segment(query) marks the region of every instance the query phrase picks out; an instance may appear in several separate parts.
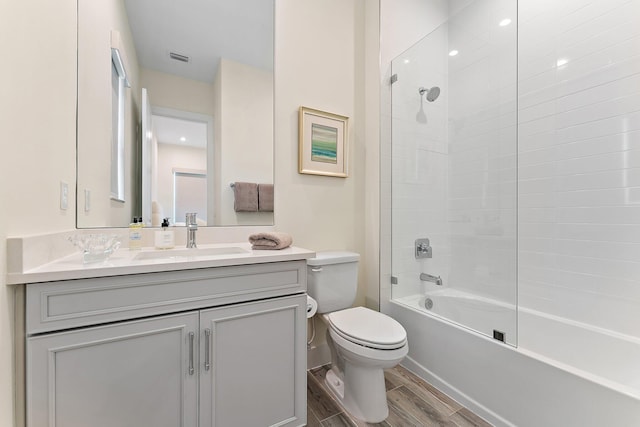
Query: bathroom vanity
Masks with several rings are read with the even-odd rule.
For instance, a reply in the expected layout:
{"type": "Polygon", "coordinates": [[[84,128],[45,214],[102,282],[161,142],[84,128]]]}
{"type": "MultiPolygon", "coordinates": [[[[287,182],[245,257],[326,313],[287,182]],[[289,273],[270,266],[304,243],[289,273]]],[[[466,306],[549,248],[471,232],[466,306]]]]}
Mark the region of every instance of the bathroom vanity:
{"type": "Polygon", "coordinates": [[[26,425],[30,427],[49,426],[270,426],[298,426],[306,424],[306,259],[313,256],[313,252],[291,247],[282,251],[251,251],[248,245],[240,244],[236,253],[190,257],[147,257],[124,250],[100,266],[74,266],[74,256],[10,278],[14,284],[21,280],[18,311],[23,311],[22,337],[24,356],[26,425]]]}

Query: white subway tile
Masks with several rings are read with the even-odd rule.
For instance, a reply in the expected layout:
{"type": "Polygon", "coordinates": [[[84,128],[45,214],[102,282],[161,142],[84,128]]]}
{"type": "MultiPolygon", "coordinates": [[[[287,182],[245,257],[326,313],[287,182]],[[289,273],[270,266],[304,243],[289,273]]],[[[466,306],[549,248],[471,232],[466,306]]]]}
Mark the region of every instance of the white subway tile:
{"type": "MultiPolygon", "coordinates": [[[[603,278],[614,278],[626,280],[636,280],[640,275],[640,263],[636,262],[616,259],[608,259],[596,256],[586,257],[571,255],[565,255],[556,253],[554,255],[559,270],[573,273],[593,275],[599,276],[603,278]]],[[[637,283],[640,287],[640,282],[637,283]]],[[[593,244],[596,242],[589,242],[593,244]]]]}
{"type": "Polygon", "coordinates": [[[640,72],[640,57],[635,54],[638,49],[636,37],[634,40],[626,42],[622,45],[615,46],[603,52],[599,52],[589,56],[578,59],[566,65],[563,73],[558,76],[557,91],[560,97],[631,76],[640,72]]]}
{"type": "Polygon", "coordinates": [[[605,224],[640,224],[640,206],[608,206],[600,207],[591,206],[587,207],[566,207],[558,208],[556,212],[558,222],[567,223],[582,223],[605,224]]]}
{"type": "Polygon", "coordinates": [[[585,240],[634,243],[640,243],[640,225],[634,224],[578,224],[567,223],[556,225],[556,237],[562,239],[585,240]]]}
{"type": "Polygon", "coordinates": [[[608,118],[562,129],[556,131],[556,139],[559,143],[572,142],[592,138],[640,130],[640,111],[635,111],[624,115],[608,118]]]}
{"type": "Polygon", "coordinates": [[[640,13],[640,9],[637,2],[625,0],[606,2],[602,1],[592,3],[590,8],[583,8],[582,11],[587,11],[591,14],[588,19],[575,20],[580,16],[574,15],[564,22],[566,30],[562,32],[557,42],[561,46],[569,46],[582,43],[589,43],[590,47],[585,47],[593,52],[601,49],[598,39],[607,40],[614,43],[640,33],[637,23],[637,18],[640,13]]]}
{"type": "Polygon", "coordinates": [[[627,150],[625,151],[614,152],[570,159],[562,159],[557,162],[558,167],[557,169],[563,175],[591,173],[602,171],[616,170],[628,168],[635,168],[640,167],[640,150],[627,150]]]}
{"type": "Polygon", "coordinates": [[[520,153],[518,157],[518,166],[523,167],[544,164],[550,163],[558,159],[558,147],[552,146],[538,149],[526,150],[523,149],[520,153]]]}
{"type": "Polygon", "coordinates": [[[528,165],[526,164],[518,166],[518,180],[535,179],[541,177],[552,176],[556,176],[558,168],[557,166],[557,162],[547,162],[549,163],[544,163],[528,165]]]}
{"type": "Polygon", "coordinates": [[[557,206],[557,193],[541,193],[519,194],[518,197],[518,207],[520,210],[532,208],[549,208],[557,206]]]}
{"type": "Polygon", "coordinates": [[[529,223],[536,223],[540,222],[549,223],[553,223],[558,221],[557,209],[555,206],[550,208],[535,208],[519,209],[518,214],[518,220],[520,224],[529,223]]]}
{"type": "Polygon", "coordinates": [[[557,147],[557,153],[558,159],[571,159],[577,157],[593,156],[594,155],[618,152],[629,150],[640,150],[640,131],[634,131],[630,132],[625,132],[587,139],[577,141],[559,145],[557,147]]]}
{"type": "Polygon", "coordinates": [[[609,189],[635,187],[640,187],[640,168],[633,169],[619,169],[601,172],[581,174],[557,177],[557,191],[568,191],[598,189],[609,189]]]}
{"type": "Polygon", "coordinates": [[[552,238],[556,237],[557,225],[553,223],[521,223],[518,227],[519,236],[524,237],[549,238],[552,238]]]}
{"type": "MultiPolygon", "coordinates": [[[[608,260],[638,262],[640,259],[640,244],[636,243],[620,242],[599,242],[595,243],[590,240],[571,240],[555,239],[553,251],[559,254],[608,260]]],[[[631,278],[629,279],[638,282],[638,295],[640,295],[640,275],[631,278]]],[[[613,274],[608,277],[613,277],[617,275],[613,274]]]]}
{"type": "Polygon", "coordinates": [[[559,193],[560,206],[618,206],[627,204],[629,196],[627,189],[606,189],[602,190],[583,190],[559,193]]]}
{"type": "Polygon", "coordinates": [[[556,129],[551,129],[547,131],[535,134],[527,135],[520,133],[518,135],[518,149],[519,153],[534,150],[550,147],[556,144],[556,129]]]}
{"type": "Polygon", "coordinates": [[[543,177],[545,178],[540,178],[525,180],[520,180],[518,183],[518,190],[521,195],[536,193],[549,193],[553,192],[556,188],[556,184],[554,178],[550,177],[543,177]]]}
{"type": "Polygon", "coordinates": [[[559,112],[567,111],[588,105],[601,102],[604,100],[618,98],[640,90],[640,74],[634,74],[629,76],[608,82],[598,86],[593,87],[558,98],[557,103],[557,108],[559,112]]]}
{"type": "Polygon", "coordinates": [[[556,116],[549,115],[527,122],[523,123],[519,123],[518,130],[518,135],[529,136],[552,131],[556,130],[556,116]]]}
{"type": "Polygon", "coordinates": [[[556,119],[556,126],[559,128],[564,128],[617,116],[622,116],[628,113],[634,112],[640,108],[640,88],[628,87],[629,91],[636,89],[636,92],[620,97],[607,97],[596,100],[588,105],[557,114],[556,119]]]}

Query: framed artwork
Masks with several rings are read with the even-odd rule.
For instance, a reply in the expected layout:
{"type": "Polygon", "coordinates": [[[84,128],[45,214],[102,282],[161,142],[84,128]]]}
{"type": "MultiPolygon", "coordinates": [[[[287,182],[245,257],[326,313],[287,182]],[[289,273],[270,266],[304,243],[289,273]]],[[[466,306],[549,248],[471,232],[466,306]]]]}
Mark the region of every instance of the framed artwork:
{"type": "Polygon", "coordinates": [[[348,163],[347,159],[348,147],[347,141],[348,129],[348,117],[300,106],[299,115],[299,173],[306,174],[321,175],[337,177],[348,177],[347,169],[348,163]]]}

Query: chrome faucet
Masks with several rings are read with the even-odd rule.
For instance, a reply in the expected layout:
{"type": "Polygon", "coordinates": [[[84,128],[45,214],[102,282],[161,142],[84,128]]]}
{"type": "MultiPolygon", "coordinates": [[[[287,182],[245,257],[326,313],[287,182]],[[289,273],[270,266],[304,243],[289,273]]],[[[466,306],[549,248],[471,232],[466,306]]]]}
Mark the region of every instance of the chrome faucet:
{"type": "Polygon", "coordinates": [[[425,281],[432,282],[439,286],[442,286],[442,280],[440,276],[434,276],[429,274],[423,273],[420,274],[420,279],[421,281],[425,281]]]}
{"type": "Polygon", "coordinates": [[[197,248],[196,243],[196,232],[198,228],[197,223],[196,217],[197,213],[186,213],[186,221],[185,219],[187,230],[187,241],[186,248],[197,248]]]}

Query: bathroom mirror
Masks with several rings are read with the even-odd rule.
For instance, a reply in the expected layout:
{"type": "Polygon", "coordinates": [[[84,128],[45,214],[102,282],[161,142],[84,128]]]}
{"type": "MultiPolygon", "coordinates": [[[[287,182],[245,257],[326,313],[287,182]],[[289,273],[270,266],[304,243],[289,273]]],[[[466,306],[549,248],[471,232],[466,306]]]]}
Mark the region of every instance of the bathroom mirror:
{"type": "Polygon", "coordinates": [[[200,226],[273,225],[273,211],[235,211],[233,182],[273,184],[273,116],[274,0],[190,0],[183,2],[172,0],[78,0],[77,171],[77,228],[126,227],[134,217],[142,216],[146,225],[157,225],[167,216],[174,225],[184,224],[184,211],[197,211],[200,226]]]}

